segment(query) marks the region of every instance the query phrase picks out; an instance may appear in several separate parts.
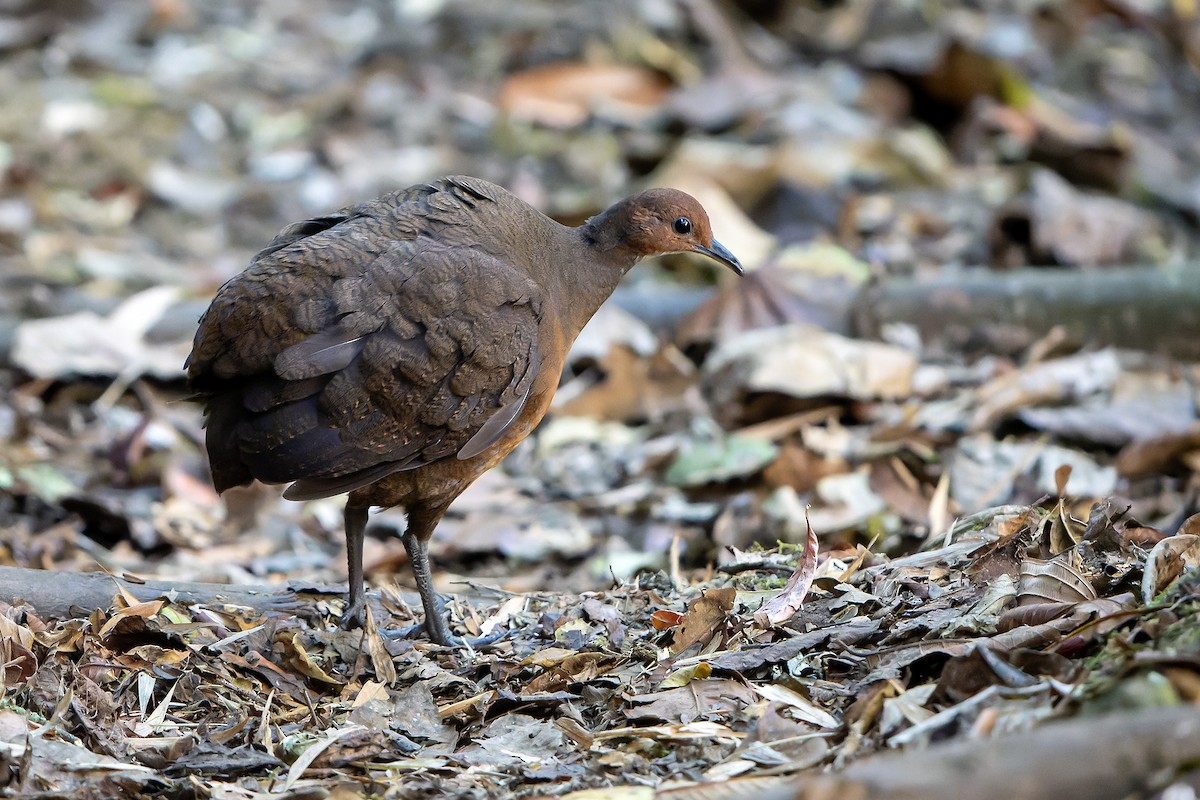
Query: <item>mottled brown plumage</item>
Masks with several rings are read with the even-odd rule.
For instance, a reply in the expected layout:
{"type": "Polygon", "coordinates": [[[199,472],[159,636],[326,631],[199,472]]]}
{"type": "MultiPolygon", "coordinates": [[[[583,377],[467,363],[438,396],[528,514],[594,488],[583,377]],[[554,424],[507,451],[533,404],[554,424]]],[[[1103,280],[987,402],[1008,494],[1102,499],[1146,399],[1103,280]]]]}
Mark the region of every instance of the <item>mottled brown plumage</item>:
{"type": "Polygon", "coordinates": [[[572,341],[628,270],[643,257],[684,250],[703,253],[741,272],[735,257],[713,240],[706,214],[694,199],[676,190],[656,189],[626,199],[577,228],[563,227],[495,184],[456,175],[396,192],[338,213],[290,225],[253,259],[248,269],[224,285],[201,320],[187,368],[190,384],[205,403],[207,447],[217,490],[251,482],[291,483],[284,496],[301,501],[348,492],[345,517],[349,569],[349,602],[344,622],[361,624],[363,613],[362,542],[369,506],[402,506],[409,517],[403,538],[423,601],[429,637],[445,645],[451,641],[433,590],[426,545],[452,500],[528,435],[548,409],[572,341]]]}

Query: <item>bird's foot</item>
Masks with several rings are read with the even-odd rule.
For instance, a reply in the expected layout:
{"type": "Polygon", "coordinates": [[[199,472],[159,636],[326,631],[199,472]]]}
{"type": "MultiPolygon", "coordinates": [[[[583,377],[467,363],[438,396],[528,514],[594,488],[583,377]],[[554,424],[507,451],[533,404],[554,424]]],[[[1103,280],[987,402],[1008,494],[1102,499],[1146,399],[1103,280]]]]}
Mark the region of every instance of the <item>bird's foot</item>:
{"type": "Polygon", "coordinates": [[[357,603],[349,602],[345,610],[339,619],[338,626],[344,630],[348,630],[365,627],[365,604],[360,598],[357,603]]]}
{"type": "MultiPolygon", "coordinates": [[[[488,634],[472,638],[465,638],[452,635],[444,642],[439,642],[429,637],[431,641],[439,645],[456,649],[465,649],[482,650],[508,637],[511,631],[507,629],[498,629],[488,634]]],[[[418,623],[404,628],[381,631],[382,635],[389,639],[403,639],[416,638],[427,632],[423,623],[418,623]]]]}
{"type": "Polygon", "coordinates": [[[454,642],[453,647],[461,649],[483,650],[499,642],[507,637],[512,632],[506,628],[500,628],[482,636],[471,638],[452,637],[454,642]]]}
{"type": "Polygon", "coordinates": [[[431,626],[424,623],[417,623],[404,628],[381,631],[388,639],[400,639],[415,638],[424,633],[432,642],[442,646],[458,649],[470,648],[476,650],[484,649],[504,639],[512,632],[508,629],[502,628],[478,637],[466,638],[450,635],[445,614],[440,614],[435,618],[442,623],[431,626]]]}

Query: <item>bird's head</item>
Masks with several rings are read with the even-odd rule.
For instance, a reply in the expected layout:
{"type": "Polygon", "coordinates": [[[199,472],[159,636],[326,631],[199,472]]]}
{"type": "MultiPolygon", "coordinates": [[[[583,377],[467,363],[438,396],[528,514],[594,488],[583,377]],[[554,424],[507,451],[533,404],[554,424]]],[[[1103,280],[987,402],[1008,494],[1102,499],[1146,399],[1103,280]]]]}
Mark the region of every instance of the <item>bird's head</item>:
{"type": "Polygon", "coordinates": [[[630,252],[639,258],[676,253],[695,252],[716,260],[741,275],[744,271],[737,258],[714,238],[707,214],[698,201],[682,191],[666,188],[645,191],[627,198],[589,222],[600,236],[612,246],[630,252]]]}

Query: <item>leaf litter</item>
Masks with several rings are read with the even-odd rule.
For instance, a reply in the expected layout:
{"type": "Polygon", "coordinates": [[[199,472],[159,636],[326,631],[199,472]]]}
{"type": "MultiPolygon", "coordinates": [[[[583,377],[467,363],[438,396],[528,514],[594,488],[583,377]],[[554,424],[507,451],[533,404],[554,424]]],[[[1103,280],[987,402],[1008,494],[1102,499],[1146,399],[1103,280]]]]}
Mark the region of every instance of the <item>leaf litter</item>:
{"type": "Polygon", "coordinates": [[[300,4],[282,1],[251,16],[179,2],[3,12],[5,117],[0,129],[0,638],[0,794],[23,797],[743,797],[1118,797],[1194,790],[1200,673],[1195,313],[1196,111],[1190,4],[1070,4],[1026,11],[958,3],[936,18],[921,4],[528,3],[501,14],[481,3],[300,4]],[[343,554],[337,501],[286,505],[269,486],[215,495],[207,481],[197,409],[181,400],[180,367],[204,301],[284,224],[444,172],[480,173],[570,223],[641,185],[676,184],[704,201],[724,242],[754,271],[716,285],[686,260],[637,270],[575,348],[552,420],[457,502],[432,543],[456,631],[506,634],[487,649],[452,651],[394,634],[415,622],[409,593],[397,511],[377,514],[364,549],[376,592],[365,631],[339,630],[343,554]]]}

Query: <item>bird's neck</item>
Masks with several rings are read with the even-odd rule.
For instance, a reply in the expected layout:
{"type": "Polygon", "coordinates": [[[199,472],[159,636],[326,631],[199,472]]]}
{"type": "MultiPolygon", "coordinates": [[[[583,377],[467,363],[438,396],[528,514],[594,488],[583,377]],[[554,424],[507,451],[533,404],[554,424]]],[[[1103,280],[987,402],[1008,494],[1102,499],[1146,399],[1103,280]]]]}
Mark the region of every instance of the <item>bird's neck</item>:
{"type": "Polygon", "coordinates": [[[560,261],[554,275],[552,292],[561,300],[558,307],[565,310],[562,320],[565,334],[572,339],[610,296],[626,273],[640,260],[641,256],[627,249],[614,245],[611,240],[594,237],[595,232],[586,224],[580,228],[566,229],[572,240],[569,249],[574,257],[560,261]]]}

